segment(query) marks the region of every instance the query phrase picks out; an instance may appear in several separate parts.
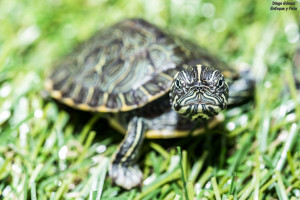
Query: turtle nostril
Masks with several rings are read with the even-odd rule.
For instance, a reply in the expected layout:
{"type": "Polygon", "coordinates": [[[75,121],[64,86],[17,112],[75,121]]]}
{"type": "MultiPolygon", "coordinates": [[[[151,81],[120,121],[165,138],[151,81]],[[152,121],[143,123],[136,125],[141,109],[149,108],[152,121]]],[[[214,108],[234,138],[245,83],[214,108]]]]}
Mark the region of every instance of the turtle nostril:
{"type": "Polygon", "coordinates": [[[198,90],[202,90],[205,89],[201,86],[197,86],[196,89],[198,90]]]}

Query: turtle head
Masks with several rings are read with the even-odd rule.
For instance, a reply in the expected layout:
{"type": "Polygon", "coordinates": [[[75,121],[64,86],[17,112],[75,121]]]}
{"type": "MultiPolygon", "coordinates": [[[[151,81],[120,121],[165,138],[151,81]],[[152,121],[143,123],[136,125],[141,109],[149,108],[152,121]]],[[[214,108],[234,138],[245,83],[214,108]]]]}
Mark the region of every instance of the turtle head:
{"type": "Polygon", "coordinates": [[[228,94],[228,86],[221,72],[212,68],[201,65],[197,65],[195,66],[191,66],[183,70],[178,72],[175,76],[171,86],[170,95],[170,99],[172,107],[175,111],[183,116],[188,118],[192,120],[203,119],[207,119],[217,114],[226,108],[227,104],[228,94]]]}

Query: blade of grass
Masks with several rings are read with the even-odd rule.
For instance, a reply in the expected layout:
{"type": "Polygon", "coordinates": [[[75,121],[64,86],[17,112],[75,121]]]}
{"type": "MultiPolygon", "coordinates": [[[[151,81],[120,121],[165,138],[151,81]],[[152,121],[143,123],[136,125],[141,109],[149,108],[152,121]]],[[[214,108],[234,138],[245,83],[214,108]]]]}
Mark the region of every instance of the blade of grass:
{"type": "Polygon", "coordinates": [[[29,180],[28,176],[28,172],[26,167],[24,168],[25,176],[25,180],[23,189],[24,195],[24,200],[27,200],[28,184],[28,178],[29,180]]]}
{"type": "Polygon", "coordinates": [[[170,157],[169,153],[161,146],[159,144],[152,142],[150,144],[151,149],[152,148],[159,153],[165,158],[163,159],[169,159],[170,157]]]}
{"type": "Polygon", "coordinates": [[[236,174],[237,173],[233,172],[230,185],[229,196],[232,195],[234,195],[235,191],[234,189],[234,185],[236,174]]]}
{"type": "MultiPolygon", "coordinates": [[[[104,183],[107,171],[107,170],[109,163],[109,159],[105,157],[102,160],[101,158],[101,162],[99,166],[96,171],[98,174],[91,176],[96,176],[92,184],[92,191],[96,191],[96,200],[100,200],[103,190],[104,183]]],[[[94,192],[93,194],[95,194],[94,192]]]]}
{"type": "Polygon", "coordinates": [[[238,199],[242,200],[249,199],[249,197],[255,186],[255,179],[252,179],[250,183],[246,184],[243,189],[239,192],[238,196],[240,196],[240,198],[238,199]]]}
{"type": "Polygon", "coordinates": [[[61,185],[59,187],[56,193],[55,194],[55,198],[53,199],[57,200],[61,199],[63,195],[65,192],[66,191],[67,191],[69,184],[70,186],[71,180],[73,178],[69,177],[68,178],[63,180],[61,185]]]}
{"type": "Polygon", "coordinates": [[[33,182],[31,184],[31,200],[37,200],[36,191],[36,184],[37,183],[33,182]]]}
{"type": "Polygon", "coordinates": [[[181,174],[181,178],[182,180],[185,198],[188,200],[188,194],[187,189],[185,176],[185,172],[184,168],[185,168],[183,165],[183,161],[182,157],[181,148],[179,147],[177,147],[177,149],[180,159],[180,164],[181,174]]]}
{"type": "Polygon", "coordinates": [[[195,182],[196,179],[200,172],[202,168],[206,158],[208,154],[208,153],[209,152],[205,151],[200,158],[196,161],[191,170],[188,180],[192,181],[190,182],[195,182]]]}
{"type": "Polygon", "coordinates": [[[201,189],[202,189],[204,185],[208,180],[211,176],[213,171],[213,169],[210,165],[205,171],[201,177],[200,178],[198,182],[200,190],[201,189]]]}
{"type": "Polygon", "coordinates": [[[139,200],[141,199],[150,193],[166,183],[172,181],[170,180],[175,180],[181,177],[181,171],[177,168],[175,168],[175,169],[160,176],[155,182],[148,186],[143,190],[141,194],[138,195],[135,199],[135,200],[139,200]]]}
{"type": "Polygon", "coordinates": [[[91,133],[90,131],[87,139],[84,145],[83,150],[76,161],[75,164],[76,165],[82,162],[82,161],[86,155],[87,152],[89,147],[90,147],[93,140],[96,134],[96,132],[95,131],[91,131],[91,133]]]}
{"type": "Polygon", "coordinates": [[[195,195],[194,194],[194,189],[193,185],[194,185],[192,181],[187,181],[187,188],[188,192],[187,190],[188,194],[188,200],[191,199],[193,199],[195,195]]]}
{"type": "Polygon", "coordinates": [[[229,169],[228,168],[228,173],[226,174],[230,175],[235,171],[239,164],[243,159],[249,150],[251,146],[251,141],[253,136],[252,132],[245,140],[242,145],[241,149],[238,151],[233,164],[232,163],[229,169]]]}
{"type": "Polygon", "coordinates": [[[278,161],[275,169],[279,171],[281,171],[286,161],[287,156],[287,152],[292,148],[296,138],[297,132],[297,124],[293,123],[291,127],[290,132],[286,141],[283,148],[282,152],[278,161]]]}
{"type": "Polygon", "coordinates": [[[211,180],[213,188],[214,193],[216,200],[221,200],[220,192],[218,186],[216,179],[216,177],[212,177],[211,180]]]}
{"type": "Polygon", "coordinates": [[[86,160],[84,161],[83,161],[79,164],[71,166],[71,167],[66,169],[66,170],[60,172],[42,181],[39,185],[40,188],[44,188],[49,184],[53,182],[54,182],[60,178],[58,177],[61,177],[71,172],[75,172],[74,171],[81,168],[86,165],[90,165],[91,163],[91,161],[90,160],[86,160]]]}
{"type": "Polygon", "coordinates": [[[275,170],[276,180],[277,178],[277,184],[275,184],[276,191],[278,195],[279,199],[284,200],[288,200],[288,199],[285,188],[283,183],[282,178],[279,171],[277,170],[275,170]]]}
{"type": "Polygon", "coordinates": [[[287,158],[288,164],[290,168],[290,170],[293,176],[296,177],[296,173],[295,166],[296,165],[292,157],[291,152],[292,151],[288,151],[287,154],[287,158]]]}
{"type": "Polygon", "coordinates": [[[260,178],[260,162],[259,160],[260,154],[258,150],[256,150],[255,153],[255,168],[254,170],[255,182],[253,197],[254,200],[259,200],[259,194],[260,184],[259,186],[260,178]]]}
{"type": "Polygon", "coordinates": [[[93,126],[97,121],[98,119],[99,121],[100,115],[94,115],[84,127],[81,133],[80,132],[79,140],[81,144],[83,144],[85,139],[87,135],[90,131],[93,126]]]}

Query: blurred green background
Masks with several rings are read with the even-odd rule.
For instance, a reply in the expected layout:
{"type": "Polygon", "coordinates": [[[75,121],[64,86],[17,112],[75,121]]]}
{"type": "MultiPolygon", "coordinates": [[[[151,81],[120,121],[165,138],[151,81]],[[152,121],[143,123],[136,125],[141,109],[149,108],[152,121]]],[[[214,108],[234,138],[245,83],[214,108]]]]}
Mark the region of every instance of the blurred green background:
{"type": "Polygon", "coordinates": [[[299,98],[292,77],[293,64],[292,59],[299,43],[300,3],[295,0],[297,11],[271,11],[272,1],[246,0],[242,1],[150,0],[89,0],[85,1],[73,0],[1,0],[0,5],[0,199],[100,199],[138,199],[246,199],[300,199],[300,169],[299,108],[294,109],[299,98]],[[123,19],[133,17],[143,18],[170,32],[189,39],[206,48],[218,57],[235,66],[250,65],[258,81],[253,102],[225,112],[227,120],[217,128],[197,138],[186,138],[167,141],[147,140],[142,150],[140,161],[144,175],[144,184],[141,188],[127,191],[111,184],[111,180],[106,178],[107,166],[110,157],[123,137],[108,127],[106,122],[85,114],[83,120],[74,110],[63,107],[43,95],[43,83],[54,62],[61,59],[77,45],[91,36],[98,30],[113,24],[123,19]],[[179,162],[176,146],[182,146],[182,158],[179,162]],[[178,168],[181,162],[183,169],[178,168]]]}

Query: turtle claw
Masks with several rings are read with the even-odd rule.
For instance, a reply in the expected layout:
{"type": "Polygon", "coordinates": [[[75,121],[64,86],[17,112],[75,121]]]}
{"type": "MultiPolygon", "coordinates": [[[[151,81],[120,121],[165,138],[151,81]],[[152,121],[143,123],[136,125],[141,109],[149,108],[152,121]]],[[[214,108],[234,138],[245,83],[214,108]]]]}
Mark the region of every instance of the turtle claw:
{"type": "Polygon", "coordinates": [[[111,164],[109,172],[109,176],[113,178],[114,183],[128,190],[134,187],[141,185],[142,181],[143,175],[141,171],[137,165],[131,166],[125,167],[127,166],[123,166],[120,164],[111,164]]]}

